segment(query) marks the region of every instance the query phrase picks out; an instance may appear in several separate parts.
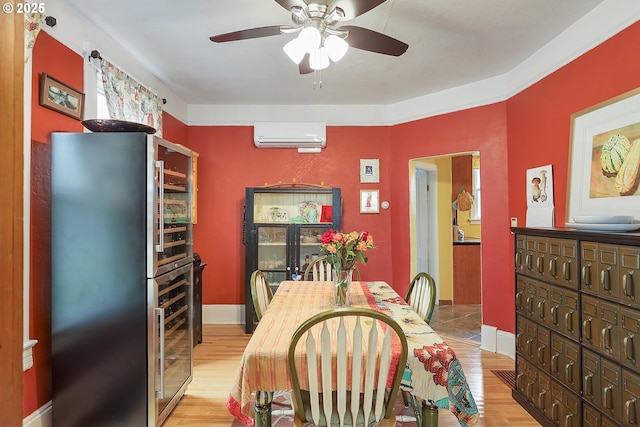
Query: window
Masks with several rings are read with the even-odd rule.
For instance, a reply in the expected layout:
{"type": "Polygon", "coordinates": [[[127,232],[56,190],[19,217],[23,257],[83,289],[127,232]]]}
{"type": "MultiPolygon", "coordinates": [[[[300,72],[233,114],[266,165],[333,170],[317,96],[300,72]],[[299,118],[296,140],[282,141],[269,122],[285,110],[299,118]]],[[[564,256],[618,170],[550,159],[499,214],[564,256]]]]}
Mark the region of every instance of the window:
{"type": "Polygon", "coordinates": [[[479,222],[481,218],[481,196],[480,173],[480,160],[479,156],[474,155],[472,161],[472,194],[474,198],[474,204],[473,202],[470,218],[471,222],[475,221],[479,222]]]}
{"type": "Polygon", "coordinates": [[[97,96],[96,103],[96,118],[103,119],[110,119],[106,98],[105,96],[101,69],[100,71],[99,66],[96,70],[96,92],[97,96]]]}

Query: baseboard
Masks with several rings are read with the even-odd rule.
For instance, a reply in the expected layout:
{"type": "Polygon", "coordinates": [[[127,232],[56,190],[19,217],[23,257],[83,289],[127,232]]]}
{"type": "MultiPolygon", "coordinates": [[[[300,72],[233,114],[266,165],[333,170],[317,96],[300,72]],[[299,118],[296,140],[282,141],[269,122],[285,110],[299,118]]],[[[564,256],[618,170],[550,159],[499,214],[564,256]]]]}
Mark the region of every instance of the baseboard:
{"type": "Polygon", "coordinates": [[[481,349],[487,351],[493,352],[505,355],[515,360],[515,335],[509,332],[498,330],[495,326],[483,325],[481,327],[481,349]]]}
{"type": "Polygon", "coordinates": [[[202,314],[203,324],[244,324],[245,306],[243,305],[219,305],[212,304],[208,305],[203,305],[202,314]]]}
{"type": "Polygon", "coordinates": [[[452,300],[439,300],[439,305],[451,305],[453,304],[452,300]]]}
{"type": "Polygon", "coordinates": [[[50,401],[44,405],[25,418],[22,425],[24,427],[52,427],[52,415],[51,411],[52,407],[52,402],[50,401]]]}

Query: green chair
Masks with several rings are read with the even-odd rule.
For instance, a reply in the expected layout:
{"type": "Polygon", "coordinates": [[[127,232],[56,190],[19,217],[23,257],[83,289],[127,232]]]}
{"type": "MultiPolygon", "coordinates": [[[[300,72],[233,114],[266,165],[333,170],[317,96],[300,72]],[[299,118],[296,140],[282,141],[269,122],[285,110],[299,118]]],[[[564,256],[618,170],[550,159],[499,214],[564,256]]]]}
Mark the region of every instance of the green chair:
{"type": "Polygon", "coordinates": [[[429,324],[434,310],[436,297],[436,284],[433,278],[426,272],[421,272],[416,275],[411,282],[410,286],[405,297],[405,301],[429,324]]]}
{"type": "MultiPolygon", "coordinates": [[[[436,285],[434,280],[427,272],[420,272],[412,280],[404,300],[424,319],[426,323],[430,322],[434,310],[436,297],[436,285]]],[[[421,406],[415,397],[406,391],[402,391],[402,395],[405,407],[408,407],[410,403],[416,417],[416,422],[419,427],[423,424],[422,419],[421,406]]]]}
{"type": "Polygon", "coordinates": [[[350,307],[326,311],[313,316],[298,327],[291,340],[288,352],[288,365],[292,383],[292,396],[295,426],[368,426],[373,425],[384,427],[397,425],[393,409],[406,364],[408,349],[406,337],[400,325],[386,314],[369,308],[350,307]],[[400,355],[392,354],[393,341],[400,344],[400,355]],[[393,372],[390,388],[386,388],[389,372],[393,372]],[[301,377],[308,386],[308,390],[301,390],[301,377]],[[295,351],[304,343],[305,353],[295,351]],[[375,345],[381,339],[382,345],[375,345]]]}
{"type": "Polygon", "coordinates": [[[262,317],[273,297],[273,294],[265,275],[261,270],[257,270],[252,273],[250,281],[251,287],[251,294],[255,313],[258,320],[259,321],[262,317]]]}

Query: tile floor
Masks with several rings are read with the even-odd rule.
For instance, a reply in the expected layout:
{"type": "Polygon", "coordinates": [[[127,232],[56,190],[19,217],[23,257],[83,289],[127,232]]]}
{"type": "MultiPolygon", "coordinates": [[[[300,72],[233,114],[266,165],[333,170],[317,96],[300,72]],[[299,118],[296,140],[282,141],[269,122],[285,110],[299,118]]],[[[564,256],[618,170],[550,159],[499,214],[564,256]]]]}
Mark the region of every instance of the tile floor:
{"type": "Polygon", "coordinates": [[[473,305],[436,305],[431,320],[430,325],[438,335],[450,336],[479,344],[481,343],[481,326],[482,322],[481,313],[481,304],[473,305]]]}

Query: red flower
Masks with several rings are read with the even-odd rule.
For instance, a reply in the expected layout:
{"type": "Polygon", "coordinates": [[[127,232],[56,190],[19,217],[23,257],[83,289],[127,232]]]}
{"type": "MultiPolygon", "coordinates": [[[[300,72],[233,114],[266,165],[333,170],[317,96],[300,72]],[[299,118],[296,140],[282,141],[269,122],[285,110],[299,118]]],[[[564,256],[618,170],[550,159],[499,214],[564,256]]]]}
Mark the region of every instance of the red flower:
{"type": "Polygon", "coordinates": [[[321,240],[322,244],[326,244],[334,242],[333,241],[333,237],[335,233],[335,230],[331,229],[330,229],[324,233],[321,237],[321,240]]]}

